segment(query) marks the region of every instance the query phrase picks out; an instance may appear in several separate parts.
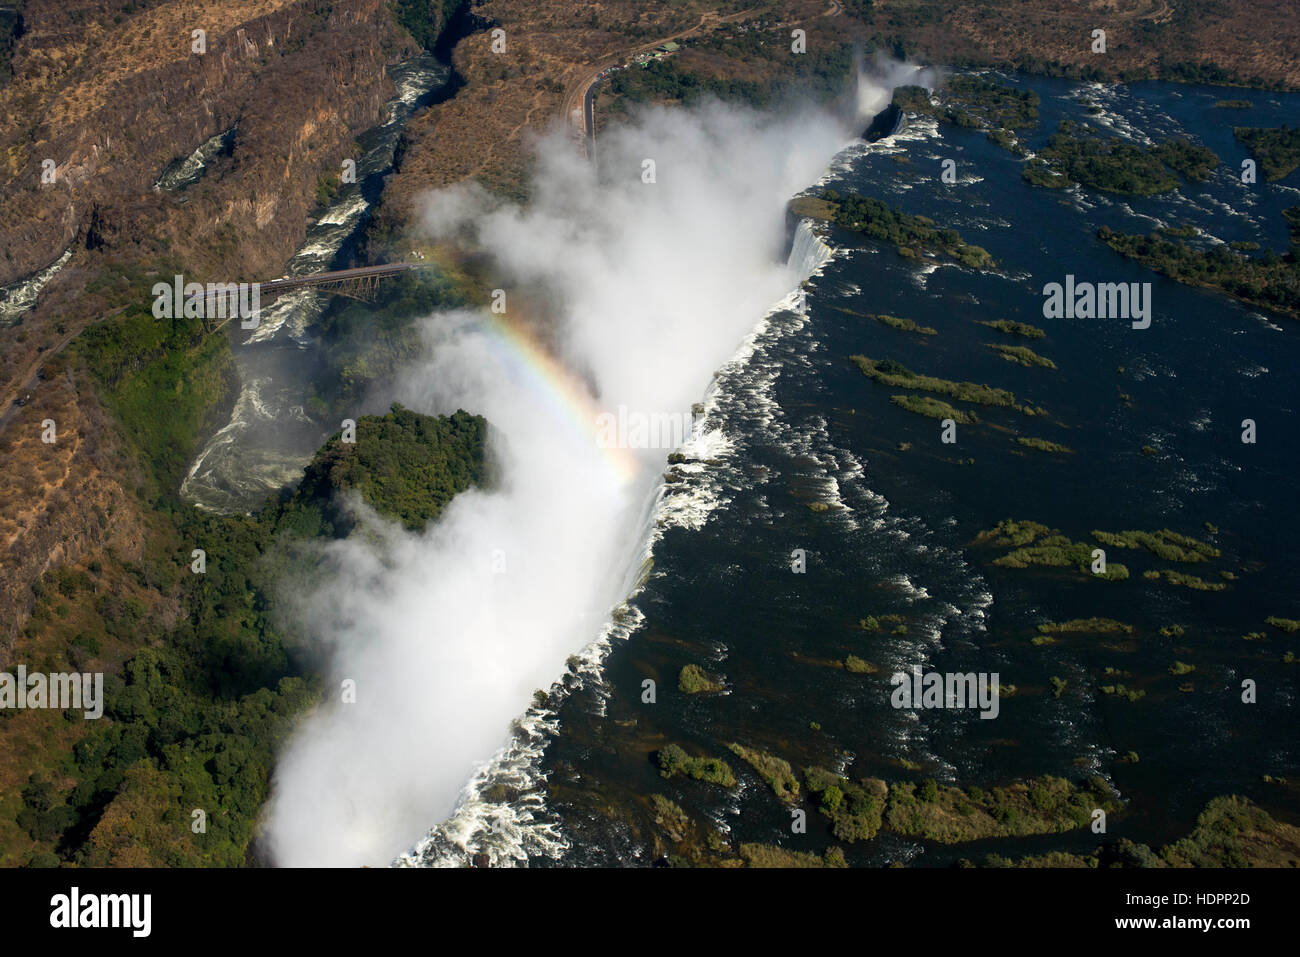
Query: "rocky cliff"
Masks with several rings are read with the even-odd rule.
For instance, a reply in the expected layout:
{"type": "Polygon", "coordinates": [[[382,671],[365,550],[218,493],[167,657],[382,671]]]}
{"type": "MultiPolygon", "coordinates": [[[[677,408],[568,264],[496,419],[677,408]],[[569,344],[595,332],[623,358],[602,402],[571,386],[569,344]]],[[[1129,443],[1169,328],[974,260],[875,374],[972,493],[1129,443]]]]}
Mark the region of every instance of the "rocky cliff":
{"type": "Polygon", "coordinates": [[[71,243],[85,242],[95,224],[102,224],[93,240],[110,244],[134,225],[210,260],[204,248],[224,225],[231,224],[246,241],[229,267],[271,268],[302,234],[315,176],[323,167],[337,170],[354,134],[379,120],[380,106],[392,90],[383,67],[414,49],[384,14],[381,0],[247,0],[220,3],[162,2],[125,17],[92,0],[31,4],[23,11],[26,31],[13,52],[14,78],[0,93],[0,185],[8,199],[0,211],[0,285],[50,263],[71,243]],[[166,164],[193,151],[210,136],[237,127],[232,160],[206,188],[199,206],[178,212],[176,203],[155,194],[153,184],[166,164]]]}
{"type": "MultiPolygon", "coordinates": [[[[0,564],[0,661],[24,626],[36,583],[45,571],[95,558],[109,545],[123,561],[139,552],[149,509],[141,500],[139,450],[130,448],[75,349],[78,333],[113,318],[148,294],[149,275],[166,264],[204,281],[255,280],[277,275],[304,237],[320,176],[338,173],[342,159],[354,156],[355,135],[383,120],[382,105],[394,92],[385,67],[419,51],[382,0],[236,0],[201,3],[165,0],[126,7],[95,0],[31,1],[22,10],[24,31],[12,48],[13,77],[0,89],[0,178],[6,199],[0,210],[0,284],[31,273],[71,248],[74,253],[18,327],[0,330],[0,449],[10,481],[0,499],[0,530],[6,545],[0,564]],[[156,191],[153,185],[164,168],[214,135],[235,128],[233,146],[184,192],[156,191]],[[58,442],[40,441],[45,420],[57,423],[58,442]],[[195,30],[203,30],[204,52],[196,52],[195,30]],[[53,182],[41,182],[52,164],[53,182]]],[[[174,414],[174,399],[158,396],[158,416],[174,414]]],[[[209,380],[205,395],[222,391],[209,380]]]]}

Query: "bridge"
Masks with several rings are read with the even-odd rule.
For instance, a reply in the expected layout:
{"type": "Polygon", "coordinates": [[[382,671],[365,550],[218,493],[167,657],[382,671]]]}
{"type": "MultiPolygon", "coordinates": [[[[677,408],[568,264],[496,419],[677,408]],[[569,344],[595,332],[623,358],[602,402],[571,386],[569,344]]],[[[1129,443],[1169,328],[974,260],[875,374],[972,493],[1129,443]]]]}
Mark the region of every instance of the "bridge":
{"type": "MultiPolygon", "coordinates": [[[[365,302],[372,302],[376,298],[379,281],[413,270],[428,268],[433,264],[422,262],[403,262],[390,264],[352,268],[277,279],[258,283],[259,302],[263,304],[289,292],[310,288],[332,295],[339,295],[365,302]]],[[[219,317],[206,320],[205,325],[209,332],[216,331],[232,319],[234,315],[221,315],[224,309],[218,313],[219,317]]],[[[229,294],[209,287],[205,298],[210,303],[229,294]]],[[[211,316],[214,310],[204,308],[205,315],[211,316]]]]}
{"type": "Polygon", "coordinates": [[[324,292],[346,296],[364,301],[372,301],[378,286],[378,279],[399,275],[403,272],[430,267],[428,263],[403,262],[383,265],[361,267],[317,273],[296,277],[286,277],[259,283],[260,296],[272,298],[302,288],[317,287],[324,292]]]}

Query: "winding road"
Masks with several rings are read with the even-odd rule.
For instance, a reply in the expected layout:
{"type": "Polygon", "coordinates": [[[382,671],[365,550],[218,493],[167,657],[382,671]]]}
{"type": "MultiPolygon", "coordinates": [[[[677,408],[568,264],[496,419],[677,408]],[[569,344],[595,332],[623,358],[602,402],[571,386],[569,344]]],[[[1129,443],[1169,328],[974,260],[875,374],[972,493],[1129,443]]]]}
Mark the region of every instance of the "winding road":
{"type": "Polygon", "coordinates": [[[713,12],[705,12],[695,26],[604,58],[589,67],[567,86],[561,105],[561,112],[573,132],[581,137],[589,159],[593,154],[595,130],[592,90],[604,71],[612,67],[622,66],[641,52],[649,52],[670,41],[679,41],[724,24],[745,18],[759,11],[758,7],[722,17],[713,12]]]}
{"type": "MultiPolygon", "coordinates": [[[[738,21],[760,12],[762,8],[750,8],[723,17],[712,11],[703,13],[695,26],[604,58],[590,66],[568,85],[561,103],[561,113],[575,137],[581,137],[587,158],[594,159],[595,126],[593,89],[604,71],[612,67],[624,66],[639,53],[649,52],[670,41],[679,41],[732,22],[738,21]]],[[[820,17],[834,17],[840,15],[843,9],[839,0],[829,0],[829,6],[820,17]]]]}

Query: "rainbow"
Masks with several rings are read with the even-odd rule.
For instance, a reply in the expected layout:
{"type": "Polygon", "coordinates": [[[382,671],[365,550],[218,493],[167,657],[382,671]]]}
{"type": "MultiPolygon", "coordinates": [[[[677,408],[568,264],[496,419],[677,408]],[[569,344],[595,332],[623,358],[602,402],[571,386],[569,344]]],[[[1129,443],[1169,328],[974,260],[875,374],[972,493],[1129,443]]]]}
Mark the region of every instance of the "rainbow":
{"type": "Polygon", "coordinates": [[[546,406],[557,423],[561,425],[575,445],[595,449],[604,465],[613,485],[619,489],[632,481],[642,466],[636,455],[628,448],[602,447],[597,441],[597,419],[602,412],[581,382],[556,359],[525,322],[509,320],[505,314],[484,310],[486,328],[493,334],[489,340],[498,346],[497,354],[507,366],[517,372],[532,394],[546,406]]]}

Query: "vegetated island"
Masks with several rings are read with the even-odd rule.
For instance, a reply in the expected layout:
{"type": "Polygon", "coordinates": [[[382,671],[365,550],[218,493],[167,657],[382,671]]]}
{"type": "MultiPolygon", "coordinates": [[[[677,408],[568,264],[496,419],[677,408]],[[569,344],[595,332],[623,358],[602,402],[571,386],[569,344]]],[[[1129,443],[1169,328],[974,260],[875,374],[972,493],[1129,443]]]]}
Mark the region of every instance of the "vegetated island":
{"type": "Polygon", "coordinates": [[[1193,590],[1217,592],[1225,590],[1228,586],[1221,582],[1208,582],[1197,576],[1171,569],[1145,570],[1143,577],[1149,580],[1162,580],[1167,583],[1189,588],[1193,590]]]}
{"type": "Polygon", "coordinates": [[[1100,530],[1091,530],[1092,537],[1105,546],[1132,549],[1143,548],[1161,559],[1178,562],[1202,562],[1219,557],[1221,553],[1219,549],[1197,539],[1165,529],[1152,532],[1129,530],[1112,533],[1100,530]]]}
{"type": "MultiPolygon", "coordinates": [[[[1043,414],[1045,410],[1018,403],[1014,394],[1007,390],[970,382],[958,382],[916,373],[895,360],[889,359],[878,360],[859,355],[849,357],[866,376],[884,385],[907,388],[944,395],[975,404],[1013,409],[1029,416],[1043,414]]],[[[943,403],[929,398],[894,396],[893,401],[903,407],[929,415],[941,405],[948,413],[937,418],[950,417],[959,422],[977,420],[969,413],[962,413],[943,403]],[[911,397],[911,402],[898,401],[911,397]]]]}
{"type": "MultiPolygon", "coordinates": [[[[1091,575],[1092,551],[1099,546],[1086,542],[1075,542],[1058,531],[1036,522],[1005,519],[992,529],[979,533],[972,542],[974,546],[1009,548],[1007,553],[992,562],[999,567],[1022,568],[1034,566],[1073,566],[1091,575]]],[[[1093,540],[1108,548],[1142,549],[1165,561],[1189,563],[1204,562],[1221,555],[1219,549],[1192,537],[1166,529],[1151,532],[1135,530],[1115,532],[1091,530],[1093,540]]],[[[1209,583],[1186,573],[1167,569],[1160,571],[1145,571],[1143,577],[1150,580],[1160,579],[1199,590],[1220,591],[1228,586],[1218,583],[1209,583]]],[[[1129,578],[1127,566],[1107,560],[1105,573],[1094,576],[1116,581],[1129,578]]]]}
{"type": "Polygon", "coordinates": [[[875,314],[862,312],[845,307],[832,305],[831,308],[846,314],[872,320],[900,331],[921,335],[930,336],[937,335],[938,331],[932,327],[920,325],[910,318],[898,317],[886,314],[875,314]]]}
{"type": "Polygon", "coordinates": [[[1179,180],[1174,171],[1191,181],[1203,181],[1219,163],[1219,157],[1206,147],[1195,145],[1183,138],[1175,138],[1145,147],[1111,136],[1103,136],[1090,125],[1063,119],[1039,155],[1030,160],[1022,172],[1022,178],[1032,185],[1050,188],[1066,188],[1079,183],[1098,190],[1131,195],[1152,195],[1178,188],[1179,180]]]}
{"type": "MultiPolygon", "coordinates": [[[[947,845],[1077,831],[1088,828],[1099,810],[1109,815],[1123,812],[1123,802],[1101,775],[1077,781],[1047,775],[990,787],[941,785],[933,779],[888,782],[874,776],[857,780],[821,767],[806,767],[800,776],[785,758],[753,746],[731,742],[727,747],[746,763],[786,807],[813,804],[831,838],[848,846],[871,840],[885,832],[947,845]]],[[[1293,866],[1300,862],[1300,828],[1278,822],[1244,797],[1228,795],[1211,800],[1190,835],[1156,852],[1127,840],[1101,843],[1091,854],[1054,851],[1015,861],[992,852],[982,859],[983,866],[1160,867],[1225,866],[1293,866]]],[[[728,834],[706,820],[696,822],[675,801],[653,793],[648,802],[655,851],[675,867],[845,867],[845,850],[837,843],[819,855],[770,844],[744,843],[734,846],[728,834]]],[[[680,771],[684,762],[700,762],[689,777],[731,788],[737,781],[717,759],[691,759],[674,743],[659,751],[659,762],[680,771]]],[[[1105,618],[1063,623],[1059,630],[1131,635],[1132,627],[1105,618]]],[[[1142,692],[1110,684],[1103,693],[1139,700],[1142,692]]]]}
{"type": "Polygon", "coordinates": [[[1044,439],[1033,437],[1018,436],[1016,440],[1021,446],[1050,453],[1072,454],[1074,450],[1067,446],[1044,439]]]}
{"type": "Polygon", "coordinates": [[[695,694],[721,691],[725,689],[724,685],[710,677],[700,666],[693,664],[687,664],[680,671],[678,685],[679,690],[686,694],[695,694]]]}
{"type": "Polygon", "coordinates": [[[903,317],[897,317],[886,314],[873,314],[868,316],[882,324],[900,331],[929,336],[937,334],[937,330],[932,327],[922,326],[911,319],[903,317]]]}
{"type": "Polygon", "coordinates": [[[1060,833],[1085,828],[1092,822],[1094,810],[1100,809],[1111,815],[1123,807],[1103,777],[1096,776],[1078,784],[1059,777],[1046,776],[987,790],[974,786],[967,789],[936,784],[931,778],[917,785],[909,782],[890,784],[884,828],[899,834],[949,844],[991,838],[1060,833]]]}
{"type": "Polygon", "coordinates": [[[657,752],[657,759],[662,778],[671,778],[677,774],[682,774],[692,779],[732,789],[737,783],[732,769],[723,761],[716,758],[691,756],[677,744],[668,744],[657,752]]]}
{"type": "Polygon", "coordinates": [[[733,742],[728,745],[729,749],[748,764],[772,790],[779,800],[788,804],[796,804],[800,795],[800,782],[792,767],[786,760],[769,753],[733,742]]]}
{"type": "Polygon", "coordinates": [[[1285,126],[1274,128],[1234,127],[1234,137],[1250,150],[1266,180],[1271,182],[1283,179],[1300,167],[1300,127],[1295,129],[1285,126]]]}
{"type": "Polygon", "coordinates": [[[923,216],[908,214],[879,200],[857,194],[843,195],[836,190],[824,189],[816,196],[798,196],[790,202],[793,215],[831,222],[843,228],[894,244],[903,258],[924,261],[933,261],[942,256],[974,269],[994,269],[997,265],[992,256],[981,247],[965,243],[957,230],[938,228],[933,220],[923,216]]]}
{"type": "Polygon", "coordinates": [[[1243,302],[1293,317],[1300,317],[1300,205],[1282,211],[1290,229],[1290,248],[1284,255],[1270,250],[1256,257],[1218,245],[1205,249],[1167,239],[1155,233],[1147,235],[1118,233],[1103,225],[1098,231],[1098,238],[1113,250],[1124,256],[1182,283],[1219,290],[1243,302]]]}
{"type": "Polygon", "coordinates": [[[1117,842],[1104,844],[1089,856],[1059,851],[1013,861],[999,855],[989,855],[982,863],[987,867],[1066,867],[1189,868],[1294,867],[1300,865],[1300,828],[1277,821],[1247,798],[1235,794],[1213,798],[1197,819],[1196,826],[1189,835],[1155,851],[1147,845],[1122,838],[1117,842]]]}
{"type": "Polygon", "coordinates": [[[1107,635],[1119,635],[1132,636],[1135,631],[1134,626],[1114,619],[1099,617],[1085,619],[1073,619],[1061,622],[1045,622],[1037,625],[1037,631],[1042,635],[1056,636],[1077,633],[1107,635]]]}
{"type": "Polygon", "coordinates": [[[990,141],[1020,156],[1027,155],[1028,151],[1019,141],[1015,131],[1037,127],[1040,101],[1037,93],[1031,90],[1019,90],[1012,86],[971,75],[955,75],[948,78],[945,86],[933,97],[925,87],[908,85],[895,88],[892,102],[902,110],[923,115],[931,115],[944,122],[961,127],[984,130],[990,141]]]}
{"type": "MultiPolygon", "coordinates": [[[[1049,775],[986,790],[977,786],[966,789],[939,784],[930,778],[921,782],[887,782],[878,778],[851,779],[820,767],[808,767],[802,772],[806,795],[817,800],[819,812],[828,820],[832,836],[848,844],[870,840],[882,830],[943,843],[958,843],[989,838],[1056,833],[1083,828],[1091,822],[1093,810],[1119,811],[1121,804],[1104,779],[1098,776],[1079,784],[1049,775]]],[[[730,749],[748,763],[784,804],[797,804],[800,797],[800,783],[787,760],[757,749],[731,744],[730,749]]]]}
{"type": "Polygon", "coordinates": [[[1032,325],[1016,321],[1006,320],[994,320],[990,321],[976,321],[981,325],[987,326],[1005,334],[1025,338],[1045,338],[1046,332],[1040,328],[1032,325]]]}
{"type": "Polygon", "coordinates": [[[983,547],[1011,548],[1008,553],[992,561],[993,566],[1009,568],[1025,568],[1037,566],[1058,567],[1072,567],[1090,577],[1111,581],[1126,580],[1129,576],[1129,569],[1121,563],[1107,561],[1105,573],[1092,573],[1092,567],[1094,546],[1086,542],[1075,542],[1058,531],[1036,522],[1008,519],[1002,521],[993,529],[979,533],[973,541],[973,545],[983,547]]]}
{"type": "Polygon", "coordinates": [[[1053,361],[1036,353],[1027,347],[1023,346],[1010,346],[1002,344],[984,344],[989,348],[998,353],[1002,358],[1026,367],[1040,367],[1054,370],[1058,367],[1053,361]]]}

